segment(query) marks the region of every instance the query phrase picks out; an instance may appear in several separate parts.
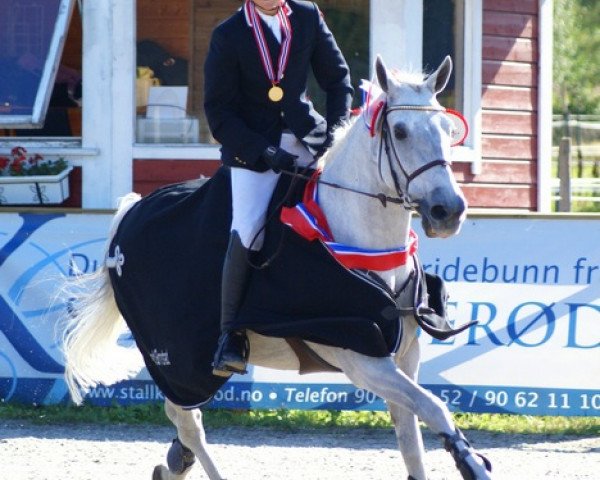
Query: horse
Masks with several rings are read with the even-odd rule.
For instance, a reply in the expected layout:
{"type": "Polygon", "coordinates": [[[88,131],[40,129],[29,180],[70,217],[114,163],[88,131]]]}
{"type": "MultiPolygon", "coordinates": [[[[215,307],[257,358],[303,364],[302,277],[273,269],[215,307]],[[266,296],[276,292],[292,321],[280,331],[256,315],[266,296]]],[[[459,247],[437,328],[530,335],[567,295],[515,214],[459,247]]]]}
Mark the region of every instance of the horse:
{"type": "MultiPolygon", "coordinates": [[[[319,175],[310,179],[334,242],[298,240],[324,251],[333,243],[371,252],[401,252],[404,262],[393,262],[367,274],[396,305],[391,321],[402,332],[389,352],[372,355],[364,353],[369,347],[342,348],[329,338],[322,342],[305,332],[303,344],[313,357],[346,375],[353,384],[386,400],[409,480],[426,480],[425,453],[418,420],[439,436],[465,480],[491,479],[491,462],[476,450],[454,423],[452,416],[443,401],[416,383],[419,363],[418,327],[435,330],[424,318],[433,311],[427,304],[422,268],[410,248],[417,247],[411,228],[412,212],[418,212],[426,236],[444,238],[457,234],[466,216],[467,202],[450,169],[452,123],[436,97],[447,86],[453,63],[447,56],[432,74],[402,72],[388,69],[379,55],[375,63],[375,79],[369,86],[362,112],[336,131],[333,145],[320,162],[319,175]]],[[[118,338],[129,327],[151,376],[165,393],[165,412],[178,431],[167,453],[167,465],[156,465],[152,480],[183,480],[197,458],[210,480],[225,478],[210,456],[202,421],[202,409],[175,392],[175,383],[186,392],[185,387],[204,389],[208,400],[218,383],[205,387],[185,376],[178,383],[170,380],[165,372],[177,362],[177,349],[152,351],[142,333],[147,319],[139,318],[138,306],[148,312],[165,307],[171,318],[154,321],[169,324],[162,334],[180,342],[204,330],[194,313],[192,326],[182,330],[178,322],[191,311],[175,304],[189,302],[176,291],[165,294],[124,285],[125,272],[145,279],[150,285],[165,281],[166,271],[156,267],[157,257],[173,255],[170,262],[176,262],[181,249],[181,263],[170,264],[173,270],[189,270],[185,258],[209,233],[203,231],[181,243],[166,231],[154,235],[137,226],[137,215],[161,208],[134,193],[122,198],[112,222],[106,247],[106,262],[96,272],[71,279],[71,303],[62,341],[67,385],[75,403],[81,403],[84,392],[100,383],[109,385],[130,377],[142,368],[137,349],[123,346],[118,338]],[[136,262],[135,251],[147,242],[155,244],[157,250],[146,250],[136,262]],[[133,236],[137,243],[127,244],[126,239],[133,236]]],[[[257,327],[248,328],[250,365],[294,371],[302,370],[301,356],[283,334],[271,335],[257,327]]],[[[193,231],[193,213],[179,214],[180,205],[176,195],[157,225],[167,217],[193,231]]],[[[216,190],[219,204],[226,203],[216,175],[195,191],[216,190]]],[[[213,214],[202,212],[212,218],[228,236],[228,217],[220,211],[213,214]]],[[[217,249],[200,254],[204,262],[213,256],[220,265],[226,248],[220,243],[217,249]]],[[[212,366],[178,360],[186,369],[185,375],[212,366]]],[[[195,349],[207,351],[211,360],[216,347],[218,325],[210,337],[212,344],[195,349]]],[[[349,317],[334,320],[335,332],[343,331],[345,322],[364,325],[349,317]]],[[[337,268],[366,277],[364,270],[340,267],[337,258],[330,262],[337,268]]],[[[261,270],[269,273],[279,259],[274,252],[271,265],[261,270]]],[[[201,280],[200,287],[219,282],[214,278],[201,280]]],[[[162,196],[168,199],[173,194],[169,190],[162,196]]],[[[194,278],[193,272],[187,272],[186,279],[194,278]]],[[[207,290],[213,297],[219,293],[207,290]]],[[[302,174],[296,171],[292,179],[302,174]]]]}

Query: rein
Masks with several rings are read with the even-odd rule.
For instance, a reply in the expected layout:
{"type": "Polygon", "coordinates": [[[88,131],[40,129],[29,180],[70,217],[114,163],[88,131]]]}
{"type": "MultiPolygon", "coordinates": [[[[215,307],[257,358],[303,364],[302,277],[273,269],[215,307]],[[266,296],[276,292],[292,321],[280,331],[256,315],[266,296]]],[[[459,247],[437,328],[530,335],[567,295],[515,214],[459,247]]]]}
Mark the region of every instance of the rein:
{"type": "MultiPolygon", "coordinates": [[[[333,188],[348,191],[360,195],[379,200],[384,208],[390,203],[401,205],[403,205],[408,209],[405,199],[400,193],[398,197],[394,197],[388,196],[382,193],[378,193],[378,194],[367,192],[338,184],[333,182],[326,181],[319,178],[316,182],[323,185],[333,188]]],[[[282,171],[281,173],[308,181],[314,180],[313,178],[298,172],[294,172],[282,171]]]]}

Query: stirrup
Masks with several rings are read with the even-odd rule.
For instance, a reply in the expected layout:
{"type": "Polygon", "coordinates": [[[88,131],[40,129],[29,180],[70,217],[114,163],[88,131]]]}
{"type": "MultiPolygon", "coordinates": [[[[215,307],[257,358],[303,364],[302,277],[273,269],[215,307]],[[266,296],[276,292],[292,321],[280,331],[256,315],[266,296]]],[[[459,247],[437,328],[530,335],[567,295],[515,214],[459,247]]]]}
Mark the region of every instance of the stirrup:
{"type": "Polygon", "coordinates": [[[213,375],[224,377],[229,377],[235,373],[240,374],[247,374],[246,366],[249,352],[249,342],[247,336],[244,331],[225,332],[219,340],[219,344],[213,362],[213,375]]]}
{"type": "Polygon", "coordinates": [[[478,457],[483,461],[485,468],[488,472],[492,472],[492,465],[488,458],[476,451],[470,444],[460,429],[456,426],[454,435],[443,434],[445,433],[439,434],[443,439],[445,449],[450,452],[455,462],[456,466],[465,480],[476,480],[476,475],[469,464],[464,460],[471,454],[478,457]],[[465,445],[464,449],[459,450],[457,443],[461,440],[465,445]]]}

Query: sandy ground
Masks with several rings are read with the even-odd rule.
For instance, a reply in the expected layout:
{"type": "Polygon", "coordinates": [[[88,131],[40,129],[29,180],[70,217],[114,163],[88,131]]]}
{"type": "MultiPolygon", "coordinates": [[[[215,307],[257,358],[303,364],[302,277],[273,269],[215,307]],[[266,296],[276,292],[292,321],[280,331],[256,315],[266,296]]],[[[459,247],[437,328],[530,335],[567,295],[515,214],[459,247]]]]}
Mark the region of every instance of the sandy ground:
{"type": "MultiPolygon", "coordinates": [[[[291,432],[236,427],[207,431],[215,460],[228,479],[293,479],[334,479],[357,480],[406,479],[406,473],[391,430],[329,430],[325,431],[303,430],[291,432]]],[[[0,422],[0,480],[102,480],[107,479],[150,480],[153,467],[163,461],[175,429],[166,427],[96,426],[40,426],[14,421],[0,422]]],[[[600,479],[600,438],[560,436],[516,435],[497,435],[472,431],[466,433],[472,444],[492,460],[496,479],[526,480],[533,479],[600,479]]],[[[425,432],[429,480],[460,479],[449,454],[443,451],[439,439],[425,432]]],[[[196,465],[186,480],[197,480],[206,478],[200,466],[196,465]]]]}

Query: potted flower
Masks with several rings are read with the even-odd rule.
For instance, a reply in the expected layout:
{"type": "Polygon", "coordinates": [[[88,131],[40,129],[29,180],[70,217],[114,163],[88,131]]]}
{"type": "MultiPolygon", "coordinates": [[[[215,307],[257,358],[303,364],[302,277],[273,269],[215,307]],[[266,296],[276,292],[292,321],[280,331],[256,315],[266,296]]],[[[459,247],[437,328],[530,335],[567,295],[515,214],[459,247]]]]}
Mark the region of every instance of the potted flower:
{"type": "Polygon", "coordinates": [[[73,168],[62,158],[52,160],[44,159],[40,154],[28,155],[25,147],[17,146],[12,149],[9,157],[0,156],[0,205],[60,204],[69,197],[69,188],[68,177],[73,168]]]}

